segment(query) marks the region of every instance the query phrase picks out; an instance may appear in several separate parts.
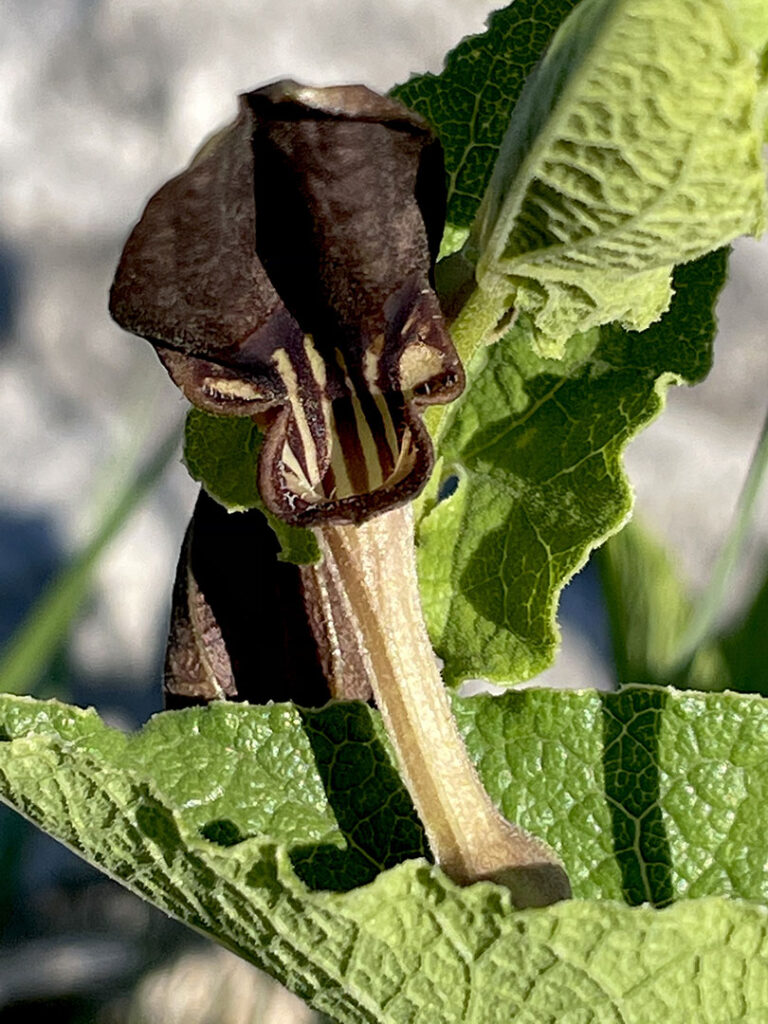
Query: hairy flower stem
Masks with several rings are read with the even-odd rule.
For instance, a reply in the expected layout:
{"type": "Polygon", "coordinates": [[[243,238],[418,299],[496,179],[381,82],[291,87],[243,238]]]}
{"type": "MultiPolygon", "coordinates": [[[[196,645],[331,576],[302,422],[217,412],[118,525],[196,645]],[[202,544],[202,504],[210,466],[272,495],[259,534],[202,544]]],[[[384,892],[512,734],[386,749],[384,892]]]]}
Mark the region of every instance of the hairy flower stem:
{"type": "Polygon", "coordinates": [[[348,615],[369,661],[374,695],[396,753],[401,772],[422,821],[436,861],[446,874],[460,885],[486,879],[507,885],[517,906],[542,906],[570,896],[570,887],[563,867],[548,846],[503,818],[488,797],[467,754],[456,725],[424,625],[416,576],[411,509],[407,505],[376,517],[360,526],[325,526],[317,530],[327,584],[332,583],[335,596],[343,593],[348,615]]]}

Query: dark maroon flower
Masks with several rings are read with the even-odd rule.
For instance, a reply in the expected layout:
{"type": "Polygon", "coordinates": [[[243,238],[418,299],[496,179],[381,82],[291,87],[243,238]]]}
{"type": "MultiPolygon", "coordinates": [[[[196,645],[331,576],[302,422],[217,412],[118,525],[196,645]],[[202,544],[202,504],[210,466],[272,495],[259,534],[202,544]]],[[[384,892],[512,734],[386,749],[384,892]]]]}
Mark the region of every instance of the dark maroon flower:
{"type": "Polygon", "coordinates": [[[237,120],[206,143],[187,170],[160,188],[125,245],[111,293],[110,310],[119,325],[150,340],[173,378],[194,405],[221,415],[252,415],[267,432],[259,463],[259,489],[270,510],[291,523],[356,522],[415,497],[428,477],[434,457],[421,415],[424,406],[453,400],[463,388],[463,371],[444,324],[433,286],[433,268],[444,220],[444,177],[441,150],[427,124],[397,102],[358,85],[313,89],[286,80],[241,96],[237,120]]]}

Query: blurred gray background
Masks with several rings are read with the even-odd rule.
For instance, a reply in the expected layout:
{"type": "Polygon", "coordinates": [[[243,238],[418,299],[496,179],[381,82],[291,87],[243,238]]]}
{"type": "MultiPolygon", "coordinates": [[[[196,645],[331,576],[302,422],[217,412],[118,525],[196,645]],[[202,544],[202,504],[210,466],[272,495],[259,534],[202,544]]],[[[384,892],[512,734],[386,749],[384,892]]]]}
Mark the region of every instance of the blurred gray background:
{"type": "MultiPolygon", "coordinates": [[[[1,0],[0,13],[0,643],[8,638],[44,585],[90,535],[111,495],[161,435],[184,415],[184,403],[166,378],[148,345],[121,332],[106,315],[107,291],[125,237],[152,192],[186,163],[203,138],[234,114],[236,94],[284,75],[315,84],[359,81],[382,91],[424,69],[439,71],[444,53],[467,33],[480,31],[493,4],[480,0],[1,0]]],[[[227,1017],[223,997],[207,1018],[190,1007],[139,1012],[131,1002],[131,986],[148,962],[162,961],[182,938],[178,931],[38,837],[4,814],[0,825],[16,844],[18,893],[0,899],[5,944],[0,950],[0,1011],[5,1022],[21,1016],[26,999],[53,1000],[77,989],[72,1019],[147,1020],[298,1021],[280,994],[242,981],[257,1001],[227,1017]],[[56,978],[55,956],[65,958],[64,981],[42,992],[29,971],[33,937],[53,944],[38,950],[39,975],[56,978]],[[95,991],[121,997],[110,1009],[91,1010],[95,991]],[[89,888],[106,887],[107,901],[87,903],[89,888]]],[[[768,382],[768,245],[746,240],[736,244],[731,281],[719,307],[721,332],[711,378],[697,389],[672,389],[668,411],[630,449],[627,460],[643,519],[676,549],[691,585],[702,587],[731,517],[763,417],[768,382]]],[[[130,726],[160,707],[159,674],[174,566],[196,491],[178,459],[100,562],[93,592],[58,670],[64,692],[130,726]]],[[[564,651],[543,682],[575,686],[610,685],[605,634],[587,573],[564,594],[564,651]]],[[[764,494],[743,568],[733,585],[732,609],[744,602],[765,564],[768,541],[768,503],[764,494]]],[[[204,969],[194,962],[172,983],[179,992],[204,969]]]]}

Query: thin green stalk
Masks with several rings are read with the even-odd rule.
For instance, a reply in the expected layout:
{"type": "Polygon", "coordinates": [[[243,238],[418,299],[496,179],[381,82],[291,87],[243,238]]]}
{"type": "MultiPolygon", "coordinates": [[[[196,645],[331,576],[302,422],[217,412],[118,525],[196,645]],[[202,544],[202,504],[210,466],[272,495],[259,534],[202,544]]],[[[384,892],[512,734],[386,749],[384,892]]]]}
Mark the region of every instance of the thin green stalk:
{"type": "Polygon", "coordinates": [[[92,573],[103,550],[120,531],[150,489],[156,484],[180,446],[181,428],[177,423],[167,434],[144,467],[130,479],[104,514],[92,538],[84,547],[51,582],[21,626],[9,641],[0,659],[0,691],[8,693],[29,693],[61,644],[90,587],[92,573]]]}
{"type": "MultiPolygon", "coordinates": [[[[507,298],[500,293],[489,292],[472,281],[471,286],[462,291],[460,284],[453,293],[449,270],[444,272],[442,277],[438,274],[438,294],[447,316],[452,340],[465,370],[479,349],[498,340],[503,331],[499,331],[499,325],[510,307],[507,298]]],[[[437,442],[439,429],[447,426],[446,415],[455,412],[459,403],[453,402],[447,405],[432,405],[424,411],[424,420],[433,439],[437,442]]],[[[459,253],[444,262],[457,258],[459,253]]]]}
{"type": "Polygon", "coordinates": [[[738,562],[748,534],[756,503],[768,466],[768,416],[767,412],[760,436],[744,485],[740,494],[733,524],[716,562],[708,586],[696,605],[686,628],[683,632],[670,667],[675,672],[689,663],[696,652],[705,642],[711,639],[728,589],[728,582],[738,562]]]}

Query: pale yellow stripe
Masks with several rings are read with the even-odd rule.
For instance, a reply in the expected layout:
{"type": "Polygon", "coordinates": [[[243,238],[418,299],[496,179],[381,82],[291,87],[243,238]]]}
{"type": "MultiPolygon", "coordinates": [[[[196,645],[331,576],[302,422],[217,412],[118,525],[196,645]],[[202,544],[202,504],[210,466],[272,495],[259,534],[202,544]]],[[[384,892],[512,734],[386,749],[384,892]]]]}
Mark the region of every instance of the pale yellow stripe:
{"type": "Polygon", "coordinates": [[[396,463],[400,454],[400,446],[398,442],[393,420],[385,398],[380,392],[376,392],[373,397],[381,415],[384,426],[386,440],[392,454],[393,463],[396,463]]]}
{"type": "MultiPolygon", "coordinates": [[[[324,360],[315,347],[312,335],[305,335],[304,340],[305,351],[313,378],[320,392],[320,402],[326,433],[326,446],[332,447],[332,440],[335,435],[333,429],[331,402],[327,393],[327,368],[324,360]]],[[[318,487],[330,457],[329,453],[325,450],[321,455],[316,444],[315,449],[318,460],[323,466],[322,471],[318,471],[318,487]]]]}
{"type": "Polygon", "coordinates": [[[368,385],[370,392],[375,393],[378,389],[377,378],[378,380],[380,358],[385,344],[385,337],[383,333],[376,336],[364,352],[363,365],[363,373],[368,385]]]}
{"type": "Polygon", "coordinates": [[[374,490],[382,486],[383,482],[383,475],[375,440],[370,425],[365,417],[356,389],[349,375],[341,352],[337,348],[336,357],[345,377],[345,382],[350,393],[358,437],[360,441],[366,469],[369,489],[374,490]]]}
{"type": "Polygon", "coordinates": [[[335,496],[339,498],[349,497],[353,491],[341,445],[338,441],[338,433],[332,408],[330,412],[330,429],[331,447],[330,460],[335,480],[335,496]]]}
{"type": "Polygon", "coordinates": [[[380,359],[385,343],[385,334],[379,334],[365,351],[363,363],[363,372],[371,394],[380,413],[384,427],[386,440],[392,456],[393,464],[397,462],[400,450],[394,425],[387,403],[379,387],[378,379],[380,359]]]}
{"type": "Polygon", "coordinates": [[[295,453],[287,442],[283,445],[282,460],[285,469],[289,471],[297,481],[302,489],[311,489],[311,486],[295,453]]]}
{"type": "Polygon", "coordinates": [[[278,371],[285,385],[303,448],[309,479],[313,481],[319,482],[319,470],[315,443],[304,410],[299,394],[299,389],[297,376],[289,357],[284,348],[278,348],[273,356],[278,371]]]}
{"type": "Polygon", "coordinates": [[[318,387],[321,391],[325,392],[327,381],[327,373],[325,363],[323,359],[315,347],[312,335],[304,335],[304,347],[313,377],[318,387]]]}
{"type": "Polygon", "coordinates": [[[315,503],[325,497],[318,481],[314,484],[308,480],[294,452],[287,443],[284,445],[282,458],[284,471],[284,478],[286,483],[298,496],[311,503],[315,503]]]}
{"type": "Polygon", "coordinates": [[[411,433],[410,428],[405,427],[403,435],[402,447],[395,467],[389,479],[393,484],[404,477],[411,468],[413,463],[413,458],[411,457],[409,466],[406,462],[407,457],[411,454],[410,448],[411,438],[411,433]]]}

